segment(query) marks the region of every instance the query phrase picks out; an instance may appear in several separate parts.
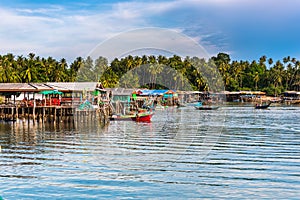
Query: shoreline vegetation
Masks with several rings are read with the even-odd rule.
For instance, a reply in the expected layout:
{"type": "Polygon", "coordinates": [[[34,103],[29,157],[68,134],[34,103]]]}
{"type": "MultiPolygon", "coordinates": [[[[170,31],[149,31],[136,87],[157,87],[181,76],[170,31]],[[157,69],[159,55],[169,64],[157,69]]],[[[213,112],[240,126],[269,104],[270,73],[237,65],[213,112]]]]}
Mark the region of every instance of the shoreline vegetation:
{"type": "Polygon", "coordinates": [[[101,82],[105,88],[111,88],[122,85],[121,86],[130,88],[143,87],[151,89],[163,89],[165,86],[158,84],[161,79],[172,79],[170,87],[177,90],[180,86],[183,78],[187,80],[192,89],[196,91],[209,91],[210,89],[198,66],[202,69],[208,68],[218,70],[222,78],[224,86],[226,91],[260,91],[265,92],[269,96],[277,96],[286,91],[300,91],[300,61],[289,56],[285,57],[281,60],[275,61],[271,58],[262,55],[258,60],[248,61],[238,60],[231,60],[230,55],[225,53],[221,53],[206,60],[198,57],[188,57],[182,58],[176,55],[171,57],[148,55],[150,56],[128,56],[120,59],[116,58],[109,63],[107,59],[101,56],[94,61],[91,57],[84,58],[78,57],[69,65],[64,57],[58,61],[52,57],[44,58],[37,56],[33,53],[29,53],[27,57],[21,56],[16,56],[10,53],[5,55],[0,55],[0,83],[27,83],[31,82],[35,83],[50,82],[83,82],[88,81],[101,82]],[[147,85],[141,85],[141,79],[146,78],[135,75],[132,71],[140,66],[145,66],[149,76],[147,80],[147,85]],[[167,66],[171,69],[176,70],[176,75],[162,70],[163,66],[167,66]],[[157,76],[163,72],[165,76],[157,76]]]}

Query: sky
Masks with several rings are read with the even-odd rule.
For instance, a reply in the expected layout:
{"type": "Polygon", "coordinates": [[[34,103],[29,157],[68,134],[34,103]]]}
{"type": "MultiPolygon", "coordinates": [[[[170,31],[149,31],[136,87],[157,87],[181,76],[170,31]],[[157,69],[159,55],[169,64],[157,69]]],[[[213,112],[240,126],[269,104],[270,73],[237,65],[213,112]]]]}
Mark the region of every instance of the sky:
{"type": "Polygon", "coordinates": [[[263,55],[276,60],[289,56],[300,59],[300,13],[298,9],[300,5],[300,1],[296,0],[167,0],[149,1],[143,0],[137,1],[123,0],[117,1],[73,0],[0,0],[0,55],[11,53],[26,56],[32,52],[42,57],[50,56],[57,59],[66,58],[70,63],[79,56],[86,57],[98,45],[125,32],[152,27],[171,30],[190,38],[205,49],[210,56],[214,56],[220,52],[228,53],[233,60],[257,60],[263,55]]]}

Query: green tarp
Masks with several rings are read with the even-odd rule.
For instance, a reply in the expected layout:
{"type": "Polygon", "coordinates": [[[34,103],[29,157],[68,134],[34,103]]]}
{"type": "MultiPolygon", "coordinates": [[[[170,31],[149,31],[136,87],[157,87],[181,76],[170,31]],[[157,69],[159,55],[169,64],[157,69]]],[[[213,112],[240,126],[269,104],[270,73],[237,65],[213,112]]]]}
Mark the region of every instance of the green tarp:
{"type": "Polygon", "coordinates": [[[91,93],[95,96],[98,96],[99,95],[99,91],[97,90],[95,90],[91,93]]]}
{"type": "Polygon", "coordinates": [[[56,90],[46,90],[44,91],[39,92],[39,94],[47,95],[54,94],[59,94],[60,95],[64,93],[56,90]]]}

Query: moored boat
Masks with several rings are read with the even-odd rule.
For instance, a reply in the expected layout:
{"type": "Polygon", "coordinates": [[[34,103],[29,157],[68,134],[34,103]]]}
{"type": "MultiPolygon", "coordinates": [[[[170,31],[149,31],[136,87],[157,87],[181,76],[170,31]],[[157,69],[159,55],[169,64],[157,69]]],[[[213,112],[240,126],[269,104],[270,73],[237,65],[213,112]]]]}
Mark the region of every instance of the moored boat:
{"type": "Polygon", "coordinates": [[[255,109],[267,109],[271,104],[271,102],[267,103],[269,104],[260,105],[256,104],[255,107],[255,109]]]}
{"type": "Polygon", "coordinates": [[[186,104],[179,103],[178,105],[177,103],[177,108],[184,107],[186,107],[186,104]]]}
{"type": "Polygon", "coordinates": [[[156,105],[154,109],[157,110],[164,110],[169,106],[163,106],[159,104],[157,105],[156,105]]]}
{"type": "Polygon", "coordinates": [[[207,105],[205,104],[204,106],[203,102],[197,102],[197,103],[194,107],[198,110],[216,110],[220,107],[219,106],[207,105]]]}
{"type": "Polygon", "coordinates": [[[141,113],[130,115],[112,115],[110,118],[110,120],[115,121],[128,121],[145,122],[151,122],[151,117],[152,119],[153,114],[152,112],[149,112],[145,113],[141,113]]]}
{"type": "Polygon", "coordinates": [[[194,107],[198,110],[216,110],[220,107],[216,106],[196,106],[194,107]]]}

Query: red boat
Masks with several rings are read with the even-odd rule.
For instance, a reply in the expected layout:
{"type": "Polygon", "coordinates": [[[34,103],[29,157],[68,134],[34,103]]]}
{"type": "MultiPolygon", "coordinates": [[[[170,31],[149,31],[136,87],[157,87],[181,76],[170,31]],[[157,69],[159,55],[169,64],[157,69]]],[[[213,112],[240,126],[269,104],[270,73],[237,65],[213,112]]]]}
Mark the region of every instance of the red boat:
{"type": "Polygon", "coordinates": [[[153,115],[152,111],[151,113],[140,113],[132,115],[114,115],[110,117],[110,120],[115,121],[128,121],[145,122],[151,122],[151,119],[153,115]]]}

